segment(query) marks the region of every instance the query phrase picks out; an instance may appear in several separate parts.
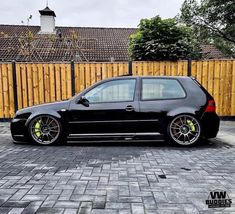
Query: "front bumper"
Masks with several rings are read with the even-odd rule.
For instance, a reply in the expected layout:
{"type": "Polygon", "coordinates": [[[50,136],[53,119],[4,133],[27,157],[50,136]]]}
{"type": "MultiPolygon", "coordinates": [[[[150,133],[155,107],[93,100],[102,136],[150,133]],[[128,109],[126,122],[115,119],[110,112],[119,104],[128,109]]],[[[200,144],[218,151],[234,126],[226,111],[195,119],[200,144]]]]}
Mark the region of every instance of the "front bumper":
{"type": "Polygon", "coordinates": [[[219,116],[215,113],[204,113],[204,114],[201,119],[202,133],[203,136],[207,138],[215,138],[217,135],[219,130],[220,120],[219,116]]]}
{"type": "Polygon", "coordinates": [[[11,127],[11,132],[13,140],[18,141],[27,141],[27,129],[25,125],[27,120],[28,119],[20,119],[14,118],[11,123],[10,129],[11,127]]]}

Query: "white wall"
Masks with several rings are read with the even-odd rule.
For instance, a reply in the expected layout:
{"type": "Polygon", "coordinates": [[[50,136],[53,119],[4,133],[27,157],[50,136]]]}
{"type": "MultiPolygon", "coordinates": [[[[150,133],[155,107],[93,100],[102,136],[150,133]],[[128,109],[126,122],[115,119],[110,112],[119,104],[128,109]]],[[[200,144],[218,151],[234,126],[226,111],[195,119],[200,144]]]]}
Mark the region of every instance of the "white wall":
{"type": "Polygon", "coordinates": [[[39,33],[55,33],[55,18],[56,17],[52,16],[41,15],[40,19],[41,25],[41,32],[39,33]]]}

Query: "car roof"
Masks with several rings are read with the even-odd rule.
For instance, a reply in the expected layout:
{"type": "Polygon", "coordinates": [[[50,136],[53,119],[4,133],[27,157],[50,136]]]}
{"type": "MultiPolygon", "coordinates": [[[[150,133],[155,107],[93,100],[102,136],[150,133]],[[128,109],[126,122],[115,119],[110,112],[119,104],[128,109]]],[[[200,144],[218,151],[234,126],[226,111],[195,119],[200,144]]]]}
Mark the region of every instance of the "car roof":
{"type": "Polygon", "coordinates": [[[110,80],[115,79],[130,79],[134,78],[132,79],[136,79],[140,78],[138,79],[145,78],[157,78],[172,79],[187,79],[191,77],[185,76],[136,76],[126,75],[122,75],[124,76],[119,76],[111,78],[108,80],[112,79],[110,80]]]}

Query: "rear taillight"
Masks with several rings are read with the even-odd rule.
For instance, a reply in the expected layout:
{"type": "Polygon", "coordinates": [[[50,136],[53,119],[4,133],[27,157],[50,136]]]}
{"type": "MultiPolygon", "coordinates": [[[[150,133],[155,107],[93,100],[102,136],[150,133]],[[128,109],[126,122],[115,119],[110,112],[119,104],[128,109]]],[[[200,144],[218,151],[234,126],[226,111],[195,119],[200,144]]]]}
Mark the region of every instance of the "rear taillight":
{"type": "Polygon", "coordinates": [[[205,112],[216,112],[216,105],[214,100],[209,100],[206,108],[205,112]]]}

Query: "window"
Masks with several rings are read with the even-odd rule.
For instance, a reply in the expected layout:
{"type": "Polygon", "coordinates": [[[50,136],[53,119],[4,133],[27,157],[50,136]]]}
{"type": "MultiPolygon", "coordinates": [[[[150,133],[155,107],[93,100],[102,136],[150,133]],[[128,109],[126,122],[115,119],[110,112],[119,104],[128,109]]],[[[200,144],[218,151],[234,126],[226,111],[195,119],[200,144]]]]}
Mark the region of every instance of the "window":
{"type": "Polygon", "coordinates": [[[182,87],[178,81],[174,79],[153,78],[149,78],[148,80],[147,78],[142,80],[142,100],[146,100],[163,99],[171,99],[184,98],[186,95],[182,87]]]}
{"type": "Polygon", "coordinates": [[[134,100],[134,96],[136,80],[134,79],[126,79],[124,80],[115,80],[103,83],[104,84],[99,85],[91,90],[85,94],[85,97],[92,103],[114,102],[132,101],[134,100]]]}

